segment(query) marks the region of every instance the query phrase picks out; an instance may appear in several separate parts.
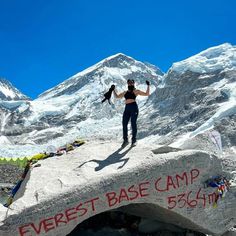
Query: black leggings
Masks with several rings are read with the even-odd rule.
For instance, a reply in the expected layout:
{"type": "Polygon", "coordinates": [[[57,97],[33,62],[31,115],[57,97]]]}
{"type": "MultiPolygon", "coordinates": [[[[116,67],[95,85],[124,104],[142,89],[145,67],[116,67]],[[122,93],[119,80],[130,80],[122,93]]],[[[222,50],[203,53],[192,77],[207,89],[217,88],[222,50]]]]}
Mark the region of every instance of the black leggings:
{"type": "Polygon", "coordinates": [[[137,126],[137,122],[138,114],[139,112],[138,107],[136,102],[133,103],[127,104],[126,105],[125,110],[124,110],[122,123],[123,127],[123,137],[124,141],[127,141],[128,139],[128,123],[131,117],[132,136],[132,142],[136,142],[137,126]]]}

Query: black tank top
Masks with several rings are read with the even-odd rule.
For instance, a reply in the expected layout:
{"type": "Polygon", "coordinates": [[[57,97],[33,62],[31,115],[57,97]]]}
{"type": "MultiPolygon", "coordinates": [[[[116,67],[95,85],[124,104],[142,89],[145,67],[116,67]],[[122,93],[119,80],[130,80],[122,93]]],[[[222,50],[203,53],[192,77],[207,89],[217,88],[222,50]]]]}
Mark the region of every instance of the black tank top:
{"type": "Polygon", "coordinates": [[[126,100],[129,99],[134,99],[135,101],[136,97],[136,96],[132,90],[132,92],[128,90],[125,94],[124,96],[126,100]]]}

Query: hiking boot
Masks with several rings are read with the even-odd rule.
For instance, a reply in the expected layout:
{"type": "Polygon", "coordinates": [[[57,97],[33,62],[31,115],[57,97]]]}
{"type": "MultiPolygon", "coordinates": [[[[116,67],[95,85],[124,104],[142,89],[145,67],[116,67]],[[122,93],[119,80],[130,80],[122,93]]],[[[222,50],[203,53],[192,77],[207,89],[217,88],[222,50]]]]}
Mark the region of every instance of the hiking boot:
{"type": "Polygon", "coordinates": [[[128,140],[124,140],[121,146],[123,148],[129,144],[128,140]]]}
{"type": "Polygon", "coordinates": [[[137,141],[132,141],[131,146],[131,147],[135,147],[137,145],[137,141]]]}

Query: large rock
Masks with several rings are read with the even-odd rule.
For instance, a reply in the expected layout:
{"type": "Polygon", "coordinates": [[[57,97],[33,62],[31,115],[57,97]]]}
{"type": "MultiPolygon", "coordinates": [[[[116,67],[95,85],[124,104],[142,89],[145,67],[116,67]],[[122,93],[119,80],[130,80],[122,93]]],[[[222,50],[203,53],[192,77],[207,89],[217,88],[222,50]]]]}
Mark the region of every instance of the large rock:
{"type": "Polygon", "coordinates": [[[216,196],[214,188],[204,188],[204,183],[210,176],[221,174],[230,178],[230,172],[223,171],[220,159],[213,154],[195,150],[180,150],[168,148],[161,148],[159,153],[157,146],[153,152],[149,146],[140,145],[134,148],[119,149],[119,144],[110,142],[96,143],[90,142],[61,157],[54,157],[41,161],[41,167],[32,168],[16,196],[15,200],[9,209],[0,207],[0,235],[7,236],[18,235],[22,236],[37,235],[50,235],[64,236],[73,230],[78,224],[96,214],[121,207],[144,217],[172,224],[182,228],[186,228],[203,233],[221,235],[236,224],[236,194],[234,189],[226,193],[225,198],[219,200],[216,208],[212,207],[216,196]]]}

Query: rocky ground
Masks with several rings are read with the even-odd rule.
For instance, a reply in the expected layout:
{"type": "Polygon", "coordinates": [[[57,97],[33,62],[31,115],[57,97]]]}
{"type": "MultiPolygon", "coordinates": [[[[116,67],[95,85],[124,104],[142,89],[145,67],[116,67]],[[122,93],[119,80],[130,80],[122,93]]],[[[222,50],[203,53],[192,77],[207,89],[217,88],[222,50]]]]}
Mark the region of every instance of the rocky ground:
{"type": "Polygon", "coordinates": [[[0,181],[0,204],[4,204],[6,199],[12,188],[17,182],[20,178],[24,170],[14,165],[3,164],[1,165],[0,166],[0,174],[1,172],[0,181]]]}
{"type": "Polygon", "coordinates": [[[4,165],[0,165],[0,168],[1,178],[0,182],[3,183],[15,184],[19,179],[24,170],[24,169],[18,167],[13,165],[3,164],[4,165]]]}

